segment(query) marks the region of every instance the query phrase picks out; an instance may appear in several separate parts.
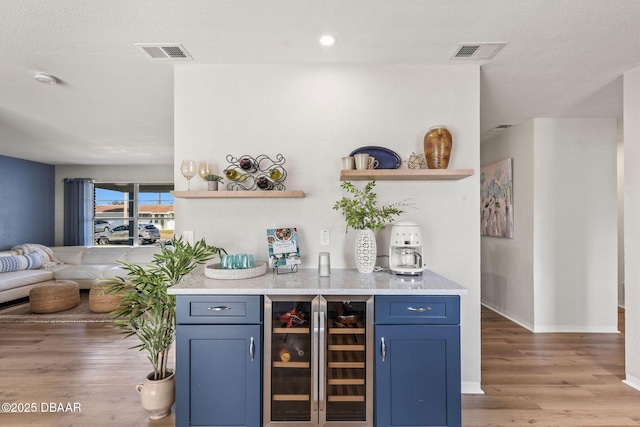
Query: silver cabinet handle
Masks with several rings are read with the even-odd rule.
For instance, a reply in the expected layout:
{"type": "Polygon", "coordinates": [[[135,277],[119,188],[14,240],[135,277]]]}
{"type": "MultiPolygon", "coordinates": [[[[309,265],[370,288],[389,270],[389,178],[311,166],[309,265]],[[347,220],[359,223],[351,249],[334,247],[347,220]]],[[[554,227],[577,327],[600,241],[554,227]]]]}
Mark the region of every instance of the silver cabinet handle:
{"type": "Polygon", "coordinates": [[[208,310],[215,311],[220,311],[231,310],[231,307],[225,306],[220,306],[216,307],[208,307],[208,310]]]}
{"type": "Polygon", "coordinates": [[[385,362],[386,356],[386,345],[384,337],[381,337],[381,361],[384,362],[385,362]]]}
{"type": "Polygon", "coordinates": [[[254,361],[255,349],[255,342],[254,337],[251,337],[250,340],[250,349],[249,347],[250,359],[252,363],[254,361]]]}
{"type": "Polygon", "coordinates": [[[408,311],[412,311],[422,313],[431,310],[431,307],[414,307],[410,306],[406,308],[408,311]]]}

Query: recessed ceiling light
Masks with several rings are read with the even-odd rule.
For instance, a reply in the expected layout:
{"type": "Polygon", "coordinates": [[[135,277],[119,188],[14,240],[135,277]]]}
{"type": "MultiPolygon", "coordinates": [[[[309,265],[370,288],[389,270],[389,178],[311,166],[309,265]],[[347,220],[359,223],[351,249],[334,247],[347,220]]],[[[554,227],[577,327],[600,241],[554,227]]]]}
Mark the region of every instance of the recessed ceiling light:
{"type": "Polygon", "coordinates": [[[330,34],[326,34],[326,35],[321,36],[319,40],[320,44],[324,46],[331,46],[335,44],[337,39],[336,38],[336,37],[330,34]]]}
{"type": "Polygon", "coordinates": [[[42,83],[47,84],[53,85],[57,84],[59,80],[54,76],[48,74],[42,73],[35,73],[34,75],[34,79],[42,83]]]}

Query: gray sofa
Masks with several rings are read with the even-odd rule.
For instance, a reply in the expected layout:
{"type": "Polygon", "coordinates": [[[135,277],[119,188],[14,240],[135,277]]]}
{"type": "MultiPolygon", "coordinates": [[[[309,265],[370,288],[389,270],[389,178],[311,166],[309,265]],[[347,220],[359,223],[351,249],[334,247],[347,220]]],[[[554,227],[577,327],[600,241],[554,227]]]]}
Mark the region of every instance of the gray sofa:
{"type": "MultiPolygon", "coordinates": [[[[119,261],[140,265],[151,264],[154,254],[159,252],[160,248],[156,246],[126,246],[64,246],[48,248],[53,255],[50,259],[44,261],[40,268],[24,269],[0,273],[0,303],[10,301],[28,296],[30,289],[44,282],[55,280],[71,280],[77,282],[81,289],[90,289],[92,285],[104,279],[109,279],[127,275],[119,261]]],[[[0,252],[0,256],[21,256],[15,251],[0,252]]]]}

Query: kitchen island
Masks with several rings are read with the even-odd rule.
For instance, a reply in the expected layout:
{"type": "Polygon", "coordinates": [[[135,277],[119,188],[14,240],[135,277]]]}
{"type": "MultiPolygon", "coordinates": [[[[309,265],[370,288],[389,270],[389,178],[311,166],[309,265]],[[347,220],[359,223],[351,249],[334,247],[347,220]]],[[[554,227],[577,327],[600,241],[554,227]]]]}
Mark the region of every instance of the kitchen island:
{"type": "Polygon", "coordinates": [[[319,277],[316,269],[302,269],[296,273],[279,275],[269,272],[265,275],[244,280],[218,280],[195,274],[168,292],[177,296],[177,385],[176,426],[245,426],[249,427],[320,426],[380,427],[410,425],[461,426],[460,381],[460,296],[468,293],[464,287],[434,272],[426,271],[420,276],[410,278],[382,272],[363,274],[347,269],[333,269],[329,277],[319,277]]]}

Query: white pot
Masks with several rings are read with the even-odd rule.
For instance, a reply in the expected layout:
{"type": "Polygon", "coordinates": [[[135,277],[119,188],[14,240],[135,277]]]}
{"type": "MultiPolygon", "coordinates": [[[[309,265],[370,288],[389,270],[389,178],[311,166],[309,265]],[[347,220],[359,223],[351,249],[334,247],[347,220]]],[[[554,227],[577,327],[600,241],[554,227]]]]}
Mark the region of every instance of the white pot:
{"type": "Polygon", "coordinates": [[[363,230],[358,230],[356,235],[355,248],[356,269],[361,273],[372,273],[375,267],[377,252],[377,246],[375,236],[372,230],[368,229],[363,230]]]}
{"type": "Polygon", "coordinates": [[[148,411],[150,419],[162,419],[170,414],[172,405],[175,401],[175,373],[170,370],[171,374],[167,378],[160,380],[152,380],[153,376],[153,372],[148,375],[146,380],[142,383],[137,384],[136,388],[141,397],[141,402],[144,409],[148,411]]]}
{"type": "Polygon", "coordinates": [[[218,189],[218,181],[207,181],[208,190],[211,191],[217,191],[218,189]]]}

